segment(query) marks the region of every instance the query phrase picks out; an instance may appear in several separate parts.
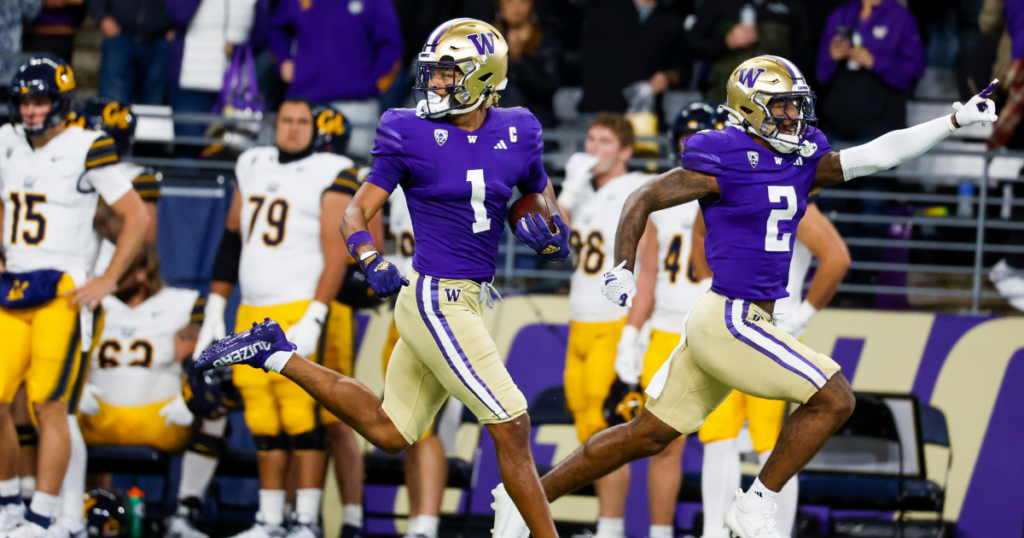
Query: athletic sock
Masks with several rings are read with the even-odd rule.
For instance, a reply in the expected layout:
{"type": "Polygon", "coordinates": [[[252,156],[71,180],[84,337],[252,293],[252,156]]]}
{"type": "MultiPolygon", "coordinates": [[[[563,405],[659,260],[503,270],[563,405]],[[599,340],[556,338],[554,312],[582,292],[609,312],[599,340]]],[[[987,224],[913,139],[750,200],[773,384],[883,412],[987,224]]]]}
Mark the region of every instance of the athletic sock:
{"type": "Polygon", "coordinates": [[[28,476],[20,477],[19,486],[20,495],[26,505],[31,501],[31,500],[36,488],[36,476],[28,476]]]}
{"type": "Polygon", "coordinates": [[[361,504],[345,504],[343,507],[343,525],[352,526],[361,529],[363,526],[363,508],[361,504]]]}
{"type": "MultiPolygon", "coordinates": [[[[776,527],[781,536],[791,536],[795,523],[798,510],[799,481],[797,476],[793,476],[783,487],[776,499],[777,510],[775,515],[776,527]]],[[[767,461],[772,451],[770,450],[758,455],[759,462],[763,466],[767,461]]]]}
{"type": "Polygon", "coordinates": [[[20,479],[16,477],[6,480],[0,481],[0,505],[13,504],[21,502],[20,491],[20,479]]]}
{"type": "Polygon", "coordinates": [[[673,538],[674,534],[673,527],[669,525],[651,525],[649,531],[649,538],[673,538]]]}
{"type": "Polygon", "coordinates": [[[595,535],[596,538],[622,538],[626,535],[624,531],[625,527],[623,518],[603,518],[599,517],[597,523],[597,531],[595,535]]]}
{"type": "Polygon", "coordinates": [[[33,495],[29,509],[25,512],[25,519],[34,523],[44,528],[48,528],[59,505],[60,499],[58,496],[36,491],[33,495]]]}
{"type": "Polygon", "coordinates": [[[260,489],[258,493],[259,497],[259,513],[264,523],[279,526],[283,524],[284,518],[285,490],[268,490],[260,489]]]}
{"type": "Polygon", "coordinates": [[[420,515],[415,518],[412,528],[414,534],[425,536],[429,538],[437,538],[439,526],[439,517],[428,515],[420,515]]]}
{"type": "Polygon", "coordinates": [[[702,471],[701,489],[703,501],[704,521],[703,536],[710,538],[729,537],[729,532],[723,528],[725,512],[735,497],[735,493],[742,483],[736,439],[728,439],[705,444],[702,471]]]}
{"type": "Polygon", "coordinates": [[[77,532],[85,527],[84,504],[87,458],[87,448],[78,423],[77,417],[73,414],[69,414],[68,419],[70,438],[70,456],[67,470],[64,477],[60,496],[61,500],[58,513],[54,514],[64,527],[73,532],[77,532]]]}
{"type": "Polygon", "coordinates": [[[319,517],[322,494],[322,489],[316,488],[297,489],[296,494],[295,510],[298,521],[304,524],[315,524],[319,522],[319,517]]]}
{"type": "Polygon", "coordinates": [[[215,473],[219,460],[191,451],[186,451],[182,459],[182,468],[178,494],[179,499],[190,497],[200,499],[204,498],[208,487],[215,473]]]}
{"type": "Polygon", "coordinates": [[[754,512],[762,510],[765,505],[769,506],[776,501],[778,493],[769,489],[757,477],[751,487],[741,499],[739,503],[739,509],[748,512],[754,512]]]}

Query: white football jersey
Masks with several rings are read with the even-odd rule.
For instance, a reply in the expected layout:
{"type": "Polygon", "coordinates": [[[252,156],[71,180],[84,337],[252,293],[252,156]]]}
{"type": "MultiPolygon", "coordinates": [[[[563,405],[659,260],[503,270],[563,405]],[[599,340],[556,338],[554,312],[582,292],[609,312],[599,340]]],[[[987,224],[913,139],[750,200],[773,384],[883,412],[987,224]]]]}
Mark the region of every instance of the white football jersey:
{"type": "MultiPolygon", "coordinates": [[[[159,188],[156,177],[151,175],[144,175],[146,168],[133,163],[125,162],[120,162],[109,167],[116,168],[124,174],[131,182],[144,201],[159,199],[159,188]]],[[[102,276],[106,271],[116,251],[116,245],[107,239],[100,237],[98,249],[91,273],[93,277],[102,276]]]]}
{"type": "Polygon", "coordinates": [[[192,323],[194,314],[201,314],[202,308],[197,303],[199,292],[187,289],[163,288],[155,295],[134,308],[130,308],[111,294],[102,300],[102,333],[94,341],[89,360],[91,364],[89,383],[96,385],[101,393],[97,398],[108,404],[117,407],[137,407],[168,400],[180,394],[182,369],[175,356],[174,339],[177,332],[192,323]]]}
{"type": "Polygon", "coordinates": [[[336,154],[316,153],[300,160],[282,164],[278,160],[278,149],[274,147],[258,147],[246,151],[237,159],[236,170],[238,187],[242,197],[241,222],[242,249],[239,276],[243,304],[254,306],[268,306],[313,299],[324,264],[320,234],[320,221],[323,193],[330,188],[351,194],[359,188],[352,160],[336,154]]]}
{"type": "Polygon", "coordinates": [[[594,322],[618,321],[627,314],[628,309],[615,304],[605,298],[602,290],[604,273],[614,268],[614,252],[615,236],[621,211],[627,197],[651,177],[640,173],[629,173],[611,180],[603,185],[597,192],[581,201],[573,212],[571,226],[571,243],[575,250],[573,262],[575,266],[570,285],[570,317],[571,321],[594,322]]]}
{"type": "Polygon", "coordinates": [[[799,239],[795,239],[787,289],[789,296],[775,301],[774,313],[779,316],[795,314],[803,299],[803,286],[813,258],[812,253],[799,239]]]}
{"type": "Polygon", "coordinates": [[[393,256],[387,257],[398,269],[402,275],[406,275],[412,270],[412,262],[415,246],[415,239],[410,215],[402,186],[396,186],[389,199],[390,207],[389,221],[388,225],[391,233],[395,238],[397,253],[393,256]]]}
{"type": "Polygon", "coordinates": [[[109,164],[117,161],[113,140],[103,133],[70,126],[37,151],[31,147],[20,125],[8,124],[0,127],[0,192],[4,206],[3,241],[7,254],[7,269],[13,272],[25,272],[44,269],[55,269],[68,273],[80,286],[92,267],[99,240],[94,230],[93,221],[99,196],[113,204],[132,188],[131,180],[117,167],[109,164]]]}
{"type": "Polygon", "coordinates": [[[655,303],[651,321],[652,328],[668,333],[681,334],[685,332],[685,317],[691,307],[700,296],[699,282],[692,273],[692,267],[690,260],[693,241],[693,227],[699,208],[697,200],[688,203],[652,213],[650,218],[657,230],[658,254],[658,264],[657,279],[655,286],[655,303]]]}

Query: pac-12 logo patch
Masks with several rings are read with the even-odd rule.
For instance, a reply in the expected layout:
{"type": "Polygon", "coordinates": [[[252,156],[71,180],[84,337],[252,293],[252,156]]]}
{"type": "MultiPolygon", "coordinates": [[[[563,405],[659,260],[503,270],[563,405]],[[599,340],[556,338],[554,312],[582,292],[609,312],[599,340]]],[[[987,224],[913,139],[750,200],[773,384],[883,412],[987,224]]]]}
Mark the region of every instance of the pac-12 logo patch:
{"type": "Polygon", "coordinates": [[[758,152],[754,151],[748,151],[747,154],[749,162],[752,168],[756,168],[758,164],[759,160],[759,156],[758,152]]]}
{"type": "Polygon", "coordinates": [[[443,129],[435,129],[434,132],[435,141],[437,142],[439,146],[443,146],[447,140],[448,136],[448,131],[443,129]]]}

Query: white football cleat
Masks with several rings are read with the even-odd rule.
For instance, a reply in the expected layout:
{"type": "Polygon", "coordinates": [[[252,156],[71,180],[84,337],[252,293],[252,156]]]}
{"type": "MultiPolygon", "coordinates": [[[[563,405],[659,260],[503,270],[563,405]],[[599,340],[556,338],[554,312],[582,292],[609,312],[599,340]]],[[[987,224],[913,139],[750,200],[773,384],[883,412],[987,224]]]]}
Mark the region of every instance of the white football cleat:
{"type": "Polygon", "coordinates": [[[762,502],[761,510],[754,512],[743,511],[739,507],[740,501],[745,494],[742,489],[738,489],[734,501],[729,507],[724,518],[724,527],[730,530],[733,538],[781,538],[776,528],[776,523],[774,516],[777,507],[775,503],[762,502]]]}
{"type": "Polygon", "coordinates": [[[528,538],[529,532],[524,520],[501,482],[492,492],[495,501],[490,505],[495,512],[494,526],[492,530],[492,538],[528,538]]]}
{"type": "MultiPolygon", "coordinates": [[[[35,523],[27,520],[22,520],[14,526],[7,529],[1,536],[4,538],[41,538],[48,534],[49,530],[35,523]]],[[[54,529],[53,535],[59,535],[61,529],[54,529]]]]}
{"type": "Polygon", "coordinates": [[[193,525],[187,516],[176,514],[169,519],[167,528],[165,538],[209,538],[209,536],[198,529],[193,525]]]}
{"type": "Polygon", "coordinates": [[[257,522],[251,528],[236,535],[231,538],[284,538],[287,534],[286,530],[283,526],[266,523],[261,521],[262,518],[257,513],[257,522]]]}
{"type": "Polygon", "coordinates": [[[0,532],[4,532],[19,524],[24,520],[25,505],[20,502],[17,503],[7,504],[0,506],[0,532]]]}

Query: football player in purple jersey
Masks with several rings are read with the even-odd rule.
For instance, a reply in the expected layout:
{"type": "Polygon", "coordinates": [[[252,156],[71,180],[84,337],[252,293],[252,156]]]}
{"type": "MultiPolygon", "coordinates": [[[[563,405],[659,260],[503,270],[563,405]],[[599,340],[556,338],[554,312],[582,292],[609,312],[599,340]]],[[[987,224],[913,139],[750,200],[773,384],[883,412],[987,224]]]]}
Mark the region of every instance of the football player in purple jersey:
{"type": "MultiPolygon", "coordinates": [[[[797,66],[777,56],[760,56],[742,63],[729,78],[727,110],[739,123],[722,131],[702,131],[689,138],[682,153],[682,167],[656,177],[632,194],[623,208],[616,237],[616,268],[605,274],[604,295],[614,302],[629,305],[637,291],[633,275],[637,246],[652,212],[699,199],[707,229],[704,252],[714,276],[711,288],[693,305],[685,323],[686,342],[675,350],[646,388],[649,398],[646,408],[631,422],[598,433],[541,479],[550,502],[632,461],[658,453],[679,436],[694,432],[733,389],[762,398],[801,403],[785,422],[775,448],[749,491],[739,490],[725,515],[725,525],[736,538],[779,538],[774,517],[776,494],[815,454],[852,413],[856,399],[834,360],[813,350],[774,325],[772,315],[776,300],[785,298],[794,238],[810,191],[888,169],[920,155],[961,127],[997,120],[994,103],[987,98],[995,83],[963,105],[954,104],[955,113],[906,129],[894,131],[864,145],[833,153],[824,135],[815,128],[814,95],[797,66]]],[[[495,519],[509,522],[500,538],[526,538],[519,518],[498,512],[495,519]]]]}
{"type": "MultiPolygon", "coordinates": [[[[256,330],[230,338],[202,355],[199,368],[240,362],[281,373],[300,385],[330,411],[387,453],[399,453],[424,436],[449,393],[465,404],[487,428],[494,441],[503,483],[494,491],[497,511],[513,515],[518,507],[535,538],[553,538],[557,535],[530,450],[530,427],[526,400],[509,375],[482,320],[483,304],[493,305],[493,278],[509,200],[515,188],[524,193],[542,193],[554,201],[554,191],[542,164],[543,143],[539,121],[526,109],[495,107],[507,73],[507,42],[493,26],[474,19],[455,19],[438,26],[430,35],[417,60],[416,88],[426,95],[415,109],[391,109],[378,123],[372,170],[346,211],[341,227],[351,255],[359,260],[367,279],[378,296],[398,295],[394,318],[400,335],[387,367],[383,401],[359,382],[304,360],[294,360],[278,330],[256,330]],[[405,193],[416,241],[411,273],[403,275],[378,253],[366,224],[379,211],[399,184],[405,193]],[[236,344],[248,352],[230,351],[236,344]]],[[[555,233],[538,215],[529,215],[518,224],[515,234],[545,259],[558,262],[568,257],[569,228],[554,214],[555,233]]],[[[506,522],[495,520],[496,533],[502,533],[506,522]]]]}

